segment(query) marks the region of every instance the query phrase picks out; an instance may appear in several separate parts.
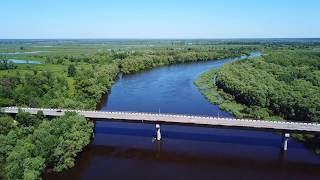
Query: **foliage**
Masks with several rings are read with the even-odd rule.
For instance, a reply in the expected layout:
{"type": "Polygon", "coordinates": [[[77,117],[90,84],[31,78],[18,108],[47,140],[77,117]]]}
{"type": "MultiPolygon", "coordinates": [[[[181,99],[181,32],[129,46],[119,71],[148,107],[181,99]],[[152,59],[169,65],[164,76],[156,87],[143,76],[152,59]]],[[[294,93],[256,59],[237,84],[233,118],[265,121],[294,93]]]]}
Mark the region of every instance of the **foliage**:
{"type": "Polygon", "coordinates": [[[96,103],[100,100],[101,94],[110,89],[116,78],[118,71],[116,64],[109,64],[111,65],[82,67],[79,72],[74,75],[72,83],[71,84],[66,76],[58,75],[45,71],[34,73],[30,73],[6,75],[0,79],[0,106],[12,106],[16,105],[20,106],[37,107],[51,107],[56,108],[58,107],[84,109],[94,109],[96,103]]]}
{"type": "Polygon", "coordinates": [[[4,57],[0,57],[0,70],[4,70],[15,69],[18,67],[16,65],[5,58],[4,57]]]}
{"type": "Polygon", "coordinates": [[[179,51],[175,50],[157,51],[159,52],[134,56],[129,56],[125,58],[120,61],[120,66],[121,72],[125,74],[129,74],[137,72],[144,70],[153,69],[151,68],[167,65],[182,63],[187,63],[199,61],[204,61],[222,59],[228,57],[233,57],[240,56],[246,54],[251,50],[254,50],[249,48],[245,49],[239,48],[241,49],[236,49],[218,50],[203,48],[204,49],[199,49],[193,52],[192,49],[180,50],[179,51]]]}
{"type": "Polygon", "coordinates": [[[12,118],[8,116],[2,116],[4,117],[0,117],[0,135],[6,135],[12,130],[15,128],[15,124],[13,118],[12,118]]]}
{"type": "MultiPolygon", "coordinates": [[[[0,135],[0,155],[1,165],[4,165],[5,175],[1,175],[11,179],[39,179],[39,178],[46,167],[53,167],[55,171],[60,171],[72,167],[74,163],[76,155],[90,142],[90,138],[93,131],[93,123],[86,120],[85,118],[74,113],[67,113],[65,116],[48,121],[42,118],[40,123],[33,126],[28,123],[26,124],[33,127],[32,130],[27,131],[23,131],[23,128],[12,129],[7,135],[0,135]]],[[[31,118],[34,122],[39,121],[38,116],[34,116],[21,112],[19,112],[16,118],[21,119],[17,122],[23,122],[24,124],[18,123],[18,126],[25,126],[25,123],[30,121],[31,118]]]]}
{"type": "Polygon", "coordinates": [[[94,108],[96,104],[96,103],[100,101],[101,97],[106,91],[106,89],[110,89],[116,78],[118,73],[118,69],[117,65],[113,64],[109,65],[103,66],[93,66],[90,68],[81,68],[79,72],[75,78],[75,84],[76,94],[78,95],[77,99],[79,99],[82,101],[86,102],[91,103],[94,108]]]}
{"type": "Polygon", "coordinates": [[[68,76],[70,77],[74,77],[76,74],[76,69],[75,65],[71,64],[68,66],[68,76]]]}
{"type": "Polygon", "coordinates": [[[27,112],[20,111],[16,116],[16,120],[21,126],[25,126],[26,127],[35,125],[37,120],[29,113],[27,112]]]}
{"type": "Polygon", "coordinates": [[[211,74],[211,78],[215,74],[217,78],[216,84],[218,88],[222,90],[227,98],[230,102],[235,101],[243,106],[237,113],[241,116],[248,116],[256,118],[268,119],[275,114],[284,118],[297,121],[305,121],[320,122],[320,99],[319,95],[320,89],[320,80],[318,75],[320,71],[320,54],[315,52],[301,51],[292,52],[290,51],[283,52],[271,52],[259,58],[242,60],[224,66],[215,73],[211,74]]]}

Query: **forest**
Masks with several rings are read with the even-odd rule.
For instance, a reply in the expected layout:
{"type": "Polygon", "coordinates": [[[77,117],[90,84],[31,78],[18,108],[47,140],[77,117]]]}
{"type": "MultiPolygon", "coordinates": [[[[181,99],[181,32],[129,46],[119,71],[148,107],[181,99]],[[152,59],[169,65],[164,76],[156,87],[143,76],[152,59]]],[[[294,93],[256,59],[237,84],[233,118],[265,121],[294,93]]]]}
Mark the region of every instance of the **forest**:
{"type": "Polygon", "coordinates": [[[16,180],[24,179],[28,180],[35,179],[40,179],[41,175],[46,167],[58,172],[73,167],[77,153],[81,152],[82,148],[88,144],[89,144],[93,130],[93,123],[87,120],[82,116],[72,113],[67,114],[62,117],[49,120],[44,117],[42,112],[40,110],[35,116],[25,112],[19,112],[13,119],[13,117],[1,114],[0,119],[0,173],[2,178],[16,180]]]}
{"type": "Polygon", "coordinates": [[[62,107],[67,108],[90,109],[94,109],[96,104],[100,99],[101,95],[110,88],[116,78],[118,72],[115,64],[109,64],[111,65],[94,66],[74,68],[73,71],[66,74],[59,74],[48,71],[38,70],[29,71],[25,72],[17,71],[14,73],[3,75],[0,80],[0,106],[11,106],[42,107],[50,107],[54,108],[62,107]]]}
{"type": "Polygon", "coordinates": [[[220,104],[222,108],[232,112],[239,117],[244,117],[275,120],[280,119],[284,119],[303,122],[320,122],[320,116],[320,53],[315,51],[297,49],[294,51],[287,50],[277,51],[268,51],[262,57],[242,60],[231,63],[224,66],[220,69],[216,71],[211,71],[204,74],[195,82],[199,87],[204,86],[213,90],[210,92],[203,92],[212,102],[220,104]],[[212,81],[213,76],[215,79],[215,85],[212,81]],[[221,97],[218,101],[216,97],[221,97]]]}

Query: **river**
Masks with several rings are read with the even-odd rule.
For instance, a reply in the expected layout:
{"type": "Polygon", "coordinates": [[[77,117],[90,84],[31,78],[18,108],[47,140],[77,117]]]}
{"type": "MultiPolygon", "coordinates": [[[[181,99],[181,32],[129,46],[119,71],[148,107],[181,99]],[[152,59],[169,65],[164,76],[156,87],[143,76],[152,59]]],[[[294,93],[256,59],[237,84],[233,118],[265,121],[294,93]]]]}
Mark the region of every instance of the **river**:
{"type": "Polygon", "coordinates": [[[15,64],[43,64],[39,61],[28,60],[14,59],[8,59],[8,62],[11,62],[15,64]]]}
{"type": "MultiPolygon", "coordinates": [[[[287,179],[320,179],[320,158],[302,144],[290,138],[288,151],[284,153],[281,149],[282,136],[274,132],[269,132],[235,129],[192,127],[165,125],[161,126],[163,138],[161,142],[154,142],[152,138],[155,134],[155,126],[150,124],[135,124],[119,122],[108,122],[96,121],[95,132],[93,140],[78,157],[75,167],[61,173],[48,173],[44,175],[44,179],[82,179],[86,180],[97,179],[128,179],[133,180],[150,179],[154,180],[177,179],[185,180],[204,179],[287,179]]],[[[101,105],[101,111],[133,111],[154,112],[175,113],[232,117],[229,113],[220,110],[218,106],[210,104],[200,93],[193,82],[201,73],[212,68],[218,68],[228,62],[238,60],[245,57],[240,57],[214,61],[175,65],[153,69],[149,71],[121,77],[113,87],[109,95],[101,105]]],[[[259,56],[261,53],[252,53],[251,56],[259,56]]]]}

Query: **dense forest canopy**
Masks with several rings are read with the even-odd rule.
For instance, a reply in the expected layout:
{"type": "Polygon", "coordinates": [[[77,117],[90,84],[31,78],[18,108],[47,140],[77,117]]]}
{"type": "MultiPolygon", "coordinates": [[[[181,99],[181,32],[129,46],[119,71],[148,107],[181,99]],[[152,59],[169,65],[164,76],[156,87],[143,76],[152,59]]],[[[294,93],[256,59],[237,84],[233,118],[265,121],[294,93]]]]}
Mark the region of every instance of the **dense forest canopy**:
{"type": "Polygon", "coordinates": [[[76,74],[74,73],[71,78],[63,74],[62,75],[53,73],[49,71],[33,71],[23,72],[17,71],[12,74],[6,74],[1,77],[0,82],[0,105],[3,106],[16,106],[14,105],[33,107],[63,107],[67,108],[90,109],[95,108],[95,105],[105,91],[110,88],[116,77],[118,72],[116,65],[110,63],[110,65],[79,67],[76,74]]]}
{"type": "Polygon", "coordinates": [[[12,179],[39,179],[45,168],[52,168],[56,171],[61,171],[71,167],[74,165],[76,154],[80,152],[84,146],[88,144],[93,131],[93,123],[88,121],[83,117],[76,114],[70,113],[62,117],[50,120],[45,119],[42,112],[38,112],[38,115],[33,115],[23,112],[19,112],[14,119],[10,116],[0,115],[0,173],[3,178],[12,179]]]}
{"type": "Polygon", "coordinates": [[[237,102],[244,104],[253,109],[257,107],[270,109],[273,113],[286,119],[298,121],[307,121],[320,122],[320,52],[298,51],[286,51],[284,52],[270,52],[260,58],[250,59],[235,62],[225,66],[216,73],[217,77],[217,86],[227,93],[232,95],[237,102]]]}

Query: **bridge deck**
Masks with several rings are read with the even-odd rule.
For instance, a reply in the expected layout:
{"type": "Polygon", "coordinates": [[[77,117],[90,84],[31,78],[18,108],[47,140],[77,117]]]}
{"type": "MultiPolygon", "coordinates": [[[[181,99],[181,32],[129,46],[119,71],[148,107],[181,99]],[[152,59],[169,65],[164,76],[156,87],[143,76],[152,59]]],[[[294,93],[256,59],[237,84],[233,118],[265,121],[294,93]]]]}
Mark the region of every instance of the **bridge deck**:
{"type": "MultiPolygon", "coordinates": [[[[57,109],[31,108],[19,108],[22,110],[31,114],[35,114],[39,111],[43,111],[45,116],[62,116],[66,112],[76,112],[88,118],[100,119],[104,119],[125,120],[131,122],[137,122],[162,123],[167,123],[180,125],[213,126],[236,127],[248,128],[259,129],[270,129],[283,131],[312,132],[320,133],[320,124],[314,123],[307,123],[276,121],[255,120],[243,119],[237,119],[223,118],[211,117],[199,116],[185,115],[163,114],[148,113],[126,112],[114,112],[92,111],[73,110],[57,109]]],[[[17,107],[7,107],[5,108],[1,108],[1,111],[5,113],[15,114],[19,111],[17,107]]]]}

